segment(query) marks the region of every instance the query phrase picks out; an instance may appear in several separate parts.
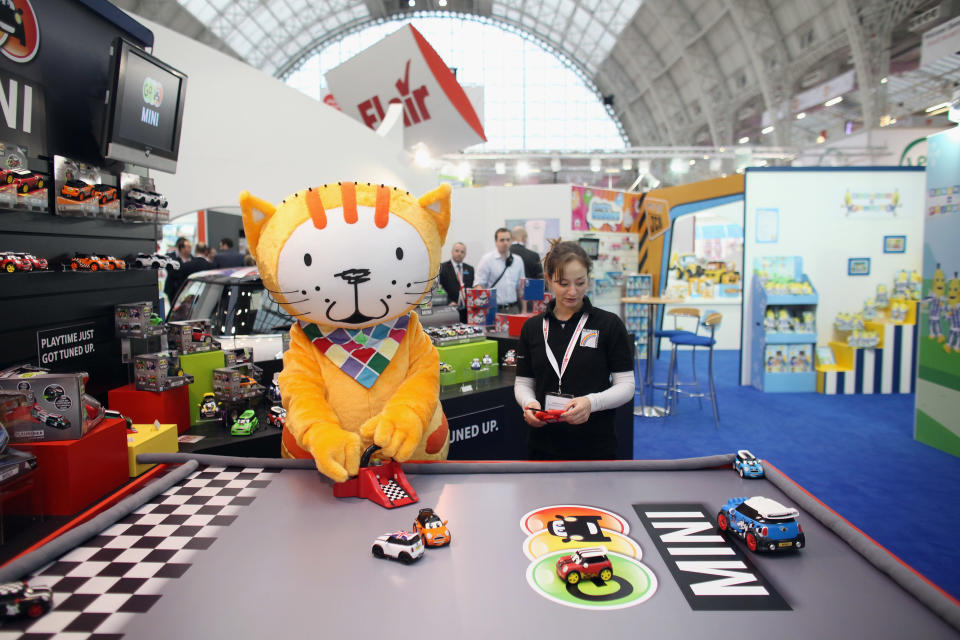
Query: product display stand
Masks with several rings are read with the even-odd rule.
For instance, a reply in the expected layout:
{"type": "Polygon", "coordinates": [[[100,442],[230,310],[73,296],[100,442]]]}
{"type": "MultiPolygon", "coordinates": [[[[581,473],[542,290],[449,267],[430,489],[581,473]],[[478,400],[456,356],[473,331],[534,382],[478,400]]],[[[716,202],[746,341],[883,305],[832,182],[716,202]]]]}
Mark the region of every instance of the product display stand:
{"type": "Polygon", "coordinates": [[[634,305],[645,305],[647,313],[646,332],[646,374],[640,377],[643,387],[641,405],[634,409],[634,414],[649,417],[661,417],[669,413],[667,408],[654,405],[652,400],[653,388],[653,373],[654,367],[653,360],[656,319],[656,309],[659,305],[679,303],[680,299],[650,296],[652,297],[627,297],[620,299],[628,308],[634,305]]]}
{"type": "MultiPolygon", "coordinates": [[[[813,366],[814,351],[817,341],[817,332],[769,332],[765,330],[764,321],[768,309],[775,308],[786,309],[793,314],[799,314],[805,311],[813,312],[815,317],[818,298],[815,288],[810,294],[769,294],[758,277],[753,278],[753,305],[750,326],[752,330],[750,338],[752,347],[751,382],[756,389],[767,392],[814,392],[816,388],[816,372],[813,366]],[[792,370],[801,366],[791,364],[791,353],[807,360],[803,371],[792,370]]],[[[808,277],[803,274],[798,282],[809,283],[808,277]]]]}

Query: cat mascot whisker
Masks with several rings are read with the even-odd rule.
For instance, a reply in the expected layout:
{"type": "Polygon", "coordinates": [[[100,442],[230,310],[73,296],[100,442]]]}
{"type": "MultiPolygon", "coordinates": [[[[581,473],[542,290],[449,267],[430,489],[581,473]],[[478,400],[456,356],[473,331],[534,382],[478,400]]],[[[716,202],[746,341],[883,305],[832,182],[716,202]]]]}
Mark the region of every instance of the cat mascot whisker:
{"type": "Polygon", "coordinates": [[[281,443],[283,457],[312,458],[321,473],[340,483],[357,474],[361,453],[372,443],[382,448],[377,455],[402,461],[446,459],[450,432],[439,402],[439,357],[413,309],[432,291],[423,287],[439,269],[440,253],[450,222],[450,186],[445,184],[418,198],[400,189],[366,183],[343,182],[300,190],[276,206],[245,191],[240,196],[245,236],[265,287],[286,313],[297,319],[290,331],[290,341],[278,382],[287,416],[281,443]]]}

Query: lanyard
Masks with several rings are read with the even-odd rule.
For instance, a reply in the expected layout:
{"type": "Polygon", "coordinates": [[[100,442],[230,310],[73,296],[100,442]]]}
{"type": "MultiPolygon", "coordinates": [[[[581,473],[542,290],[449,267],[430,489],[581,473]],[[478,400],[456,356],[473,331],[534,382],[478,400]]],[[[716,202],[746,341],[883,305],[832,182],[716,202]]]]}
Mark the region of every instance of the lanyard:
{"type": "Polygon", "coordinates": [[[561,393],[561,385],[562,377],[570,360],[574,348],[585,324],[588,318],[589,313],[584,313],[578,323],[571,339],[566,349],[564,357],[562,362],[562,366],[558,367],[556,359],[548,343],[548,337],[549,329],[547,315],[543,316],[543,332],[546,355],[558,378],[558,393],[561,393]]]}
{"type": "Polygon", "coordinates": [[[459,284],[461,288],[463,287],[462,268],[462,263],[458,264],[455,264],[454,267],[455,274],[457,278],[459,284]]]}

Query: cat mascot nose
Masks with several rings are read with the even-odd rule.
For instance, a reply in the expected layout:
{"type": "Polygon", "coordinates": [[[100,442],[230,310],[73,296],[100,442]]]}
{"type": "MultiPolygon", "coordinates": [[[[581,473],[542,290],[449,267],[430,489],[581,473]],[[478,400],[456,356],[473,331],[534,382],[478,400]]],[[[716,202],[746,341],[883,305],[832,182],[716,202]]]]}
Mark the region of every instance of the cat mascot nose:
{"type": "Polygon", "coordinates": [[[418,198],[398,188],[378,184],[345,182],[301,189],[276,205],[243,191],[240,197],[245,235],[265,288],[287,314],[296,319],[290,330],[290,341],[278,382],[287,414],[280,451],[284,457],[312,458],[321,473],[340,483],[357,474],[362,451],[375,444],[381,447],[378,456],[402,461],[446,459],[449,446],[449,430],[439,402],[439,357],[414,311],[438,273],[440,253],[450,222],[450,186],[444,184],[418,198]],[[352,309],[357,312],[342,317],[332,310],[352,309]],[[358,255],[364,260],[364,268],[355,267],[358,255]]]}

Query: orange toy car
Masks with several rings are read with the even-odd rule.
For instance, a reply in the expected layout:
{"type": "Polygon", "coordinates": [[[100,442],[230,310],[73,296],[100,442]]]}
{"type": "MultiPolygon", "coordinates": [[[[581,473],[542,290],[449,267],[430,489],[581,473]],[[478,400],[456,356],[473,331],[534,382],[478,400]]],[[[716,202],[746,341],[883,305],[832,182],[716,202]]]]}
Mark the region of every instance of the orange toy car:
{"type": "Polygon", "coordinates": [[[78,270],[84,270],[97,271],[101,269],[111,270],[115,268],[113,264],[101,257],[95,255],[77,254],[70,261],[70,268],[75,271],[78,270]]]}
{"type": "Polygon", "coordinates": [[[92,187],[92,192],[99,200],[99,204],[102,206],[114,201],[118,199],[118,193],[116,188],[108,185],[98,184],[92,187]]]}
{"type": "Polygon", "coordinates": [[[438,547],[450,544],[451,540],[451,536],[446,526],[448,521],[442,521],[431,508],[419,509],[418,515],[413,524],[413,531],[420,534],[426,545],[432,547],[438,547]]]}
{"type": "Polygon", "coordinates": [[[61,196],[69,199],[81,201],[85,200],[93,196],[93,186],[80,180],[67,180],[62,186],[60,192],[61,196]]]}

